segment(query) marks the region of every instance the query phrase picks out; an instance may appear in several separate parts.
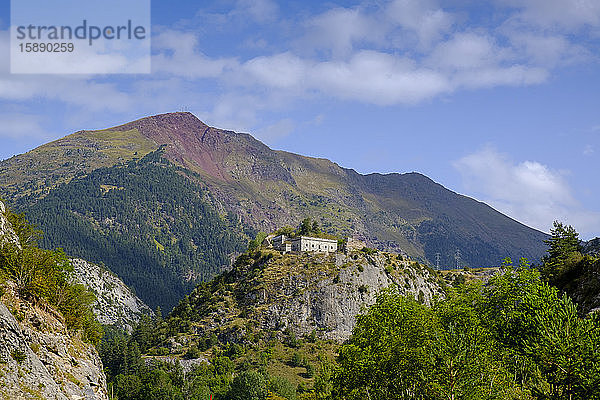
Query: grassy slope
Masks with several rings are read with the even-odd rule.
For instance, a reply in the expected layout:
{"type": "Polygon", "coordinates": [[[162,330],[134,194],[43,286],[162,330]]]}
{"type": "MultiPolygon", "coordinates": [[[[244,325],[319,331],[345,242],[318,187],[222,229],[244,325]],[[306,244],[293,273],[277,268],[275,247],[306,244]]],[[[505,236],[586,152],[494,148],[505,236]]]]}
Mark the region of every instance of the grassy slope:
{"type": "Polygon", "coordinates": [[[0,193],[9,200],[32,194],[42,195],[58,185],[69,181],[79,173],[86,173],[101,167],[106,167],[136,158],[140,158],[159,147],[159,145],[143,136],[136,129],[124,131],[101,130],[97,131],[79,131],[63,138],[41,146],[27,153],[0,162],[0,193]]]}

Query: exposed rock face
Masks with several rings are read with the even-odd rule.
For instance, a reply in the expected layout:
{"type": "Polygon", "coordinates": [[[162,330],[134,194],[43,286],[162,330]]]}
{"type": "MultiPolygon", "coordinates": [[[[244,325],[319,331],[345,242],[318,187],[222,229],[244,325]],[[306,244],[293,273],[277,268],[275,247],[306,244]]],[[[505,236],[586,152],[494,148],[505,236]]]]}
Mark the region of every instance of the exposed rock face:
{"type": "Polygon", "coordinates": [[[588,254],[594,256],[600,256],[600,237],[598,237],[586,242],[583,246],[583,252],[584,254],[588,254]]]}
{"type": "Polygon", "coordinates": [[[143,315],[153,316],[153,311],[140,299],[115,275],[111,272],[99,266],[80,259],[72,259],[71,262],[73,266],[76,280],[84,285],[95,294],[97,299],[93,307],[94,314],[100,323],[107,325],[113,325],[125,329],[130,332],[134,326],[143,315]]]}
{"type": "MultiPolygon", "coordinates": [[[[98,353],[92,345],[85,343],[77,336],[71,336],[67,330],[61,315],[51,307],[42,303],[35,305],[18,297],[12,283],[8,281],[0,284],[0,398],[9,400],[26,399],[70,400],[108,400],[106,389],[106,380],[98,353]]],[[[18,243],[17,237],[6,218],[4,206],[0,201],[0,242],[8,240],[18,243]]]]}
{"type": "MultiPolygon", "coordinates": [[[[240,258],[233,270],[205,286],[199,286],[178,309],[194,316],[193,334],[201,336],[216,334],[222,342],[244,342],[252,331],[270,332],[278,336],[288,329],[298,337],[309,335],[314,331],[317,337],[341,342],[349,338],[356,323],[356,315],[363,312],[375,302],[377,294],[386,287],[395,286],[402,294],[411,295],[426,303],[441,293],[440,278],[431,270],[400,255],[381,252],[369,255],[362,252],[324,254],[310,253],[281,255],[278,251],[271,250],[245,260],[240,258]]],[[[177,338],[179,342],[168,345],[175,353],[186,338],[177,338]]]]}
{"type": "Polygon", "coordinates": [[[363,256],[355,258],[337,253],[331,256],[314,255],[315,258],[323,258],[322,263],[333,263],[338,272],[334,275],[327,271],[319,271],[314,274],[299,274],[278,280],[274,285],[277,291],[258,290],[251,294],[256,299],[258,308],[262,304],[269,304],[260,319],[264,329],[273,329],[280,327],[289,327],[297,335],[302,336],[310,334],[313,329],[321,333],[322,337],[338,341],[342,341],[349,338],[356,323],[356,316],[364,311],[375,302],[378,292],[394,284],[403,293],[419,297],[427,303],[441,291],[428,271],[416,265],[406,265],[401,274],[394,270],[386,272],[385,268],[389,263],[385,253],[363,256]]]}
{"type": "Polygon", "coordinates": [[[5,215],[6,210],[4,204],[0,201],[0,244],[8,242],[18,244],[18,239],[15,233],[12,229],[10,223],[7,219],[5,215]]]}
{"type": "Polygon", "coordinates": [[[106,379],[102,369],[102,364],[97,352],[93,346],[82,342],[80,338],[69,336],[65,326],[60,320],[59,316],[25,302],[9,301],[9,305],[13,309],[19,320],[9,310],[4,301],[10,294],[5,294],[0,309],[0,398],[5,399],[100,400],[108,400],[106,389],[106,379]]]}

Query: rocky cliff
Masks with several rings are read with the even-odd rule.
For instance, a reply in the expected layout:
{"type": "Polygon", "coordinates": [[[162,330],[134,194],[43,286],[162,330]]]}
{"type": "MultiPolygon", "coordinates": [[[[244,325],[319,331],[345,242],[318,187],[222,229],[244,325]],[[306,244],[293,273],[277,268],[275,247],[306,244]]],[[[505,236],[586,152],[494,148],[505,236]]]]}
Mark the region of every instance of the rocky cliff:
{"type": "MultiPolygon", "coordinates": [[[[90,344],[83,342],[79,336],[68,331],[62,315],[42,299],[26,300],[18,295],[14,284],[9,280],[4,280],[0,275],[0,399],[95,400],[107,400],[106,381],[99,356],[95,348],[90,344]]],[[[4,205],[0,202],[0,242],[17,241],[17,237],[5,215],[4,205]]]]}
{"type": "Polygon", "coordinates": [[[18,239],[16,234],[11,228],[9,221],[6,219],[5,214],[6,211],[4,203],[0,202],[0,245],[6,243],[13,243],[18,244],[18,239]]]}
{"type": "Polygon", "coordinates": [[[378,292],[393,285],[401,292],[413,296],[423,302],[428,302],[435,296],[441,294],[441,278],[432,270],[400,255],[382,252],[367,253],[363,252],[323,254],[307,253],[282,255],[277,251],[265,249],[241,255],[233,269],[209,283],[201,285],[177,306],[171,315],[171,319],[190,320],[190,326],[185,334],[172,337],[167,341],[172,353],[177,353],[194,342],[194,338],[216,336],[221,343],[244,343],[252,338],[270,336],[282,339],[283,335],[292,333],[297,337],[312,335],[340,343],[349,337],[355,325],[357,315],[374,303],[378,292]]]}
{"type": "Polygon", "coordinates": [[[401,256],[384,253],[368,255],[356,251],[352,256],[338,253],[330,255],[321,254],[294,256],[287,256],[269,265],[266,278],[260,285],[248,292],[243,300],[247,306],[252,305],[252,317],[259,321],[263,329],[289,328],[299,336],[309,335],[314,328],[324,338],[340,342],[350,337],[358,315],[375,302],[377,294],[382,290],[393,285],[399,288],[400,292],[428,302],[441,291],[431,271],[418,264],[403,260],[401,256]],[[287,257],[292,257],[296,260],[287,260],[294,266],[287,271],[278,267],[285,265],[287,257]]]}
{"type": "Polygon", "coordinates": [[[586,254],[593,256],[600,256],[600,237],[597,237],[593,239],[588,241],[583,244],[583,253],[586,254]]]}
{"type": "Polygon", "coordinates": [[[108,325],[113,325],[131,332],[133,327],[143,315],[153,316],[153,311],[137,296],[114,274],[101,266],[79,259],[70,259],[74,269],[74,276],[77,281],[85,286],[94,293],[96,300],[92,307],[97,319],[101,324],[108,325]]]}
{"type": "Polygon", "coordinates": [[[102,369],[102,364],[96,349],[91,345],[83,342],[79,337],[70,335],[65,326],[61,316],[50,308],[32,304],[18,299],[10,289],[6,288],[0,304],[0,398],[4,399],[93,400],[107,400],[106,379],[102,369]]]}

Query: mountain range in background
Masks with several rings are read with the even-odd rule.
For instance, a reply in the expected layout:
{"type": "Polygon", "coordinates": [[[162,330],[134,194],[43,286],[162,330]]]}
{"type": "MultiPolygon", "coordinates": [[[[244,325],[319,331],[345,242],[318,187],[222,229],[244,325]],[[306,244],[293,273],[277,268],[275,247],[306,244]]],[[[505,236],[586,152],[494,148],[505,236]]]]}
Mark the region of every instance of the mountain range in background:
{"type": "Polygon", "coordinates": [[[81,131],[0,162],[0,194],[15,210],[26,212],[29,220],[45,227],[44,247],[64,247],[67,254],[104,265],[121,277],[150,306],[172,307],[199,282],[206,280],[230,266],[234,257],[258,231],[270,232],[284,225],[296,226],[305,216],[316,220],[327,233],[361,239],[370,246],[403,253],[429,265],[442,267],[499,265],[505,257],[538,261],[546,249],[543,242],[548,236],[500,213],[483,203],[453,192],[419,173],[363,175],[329,161],[271,149],[250,135],[209,127],[189,113],[170,113],[141,119],[118,127],[97,131],[81,131]]]}

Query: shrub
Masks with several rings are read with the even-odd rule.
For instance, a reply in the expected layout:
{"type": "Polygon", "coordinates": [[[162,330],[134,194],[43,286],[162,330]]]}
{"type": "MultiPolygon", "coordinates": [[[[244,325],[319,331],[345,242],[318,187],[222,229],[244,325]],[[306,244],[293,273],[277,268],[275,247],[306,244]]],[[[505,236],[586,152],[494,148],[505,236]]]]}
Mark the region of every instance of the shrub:
{"type": "Polygon", "coordinates": [[[303,357],[298,352],[294,352],[292,357],[290,361],[290,365],[294,367],[299,367],[303,365],[303,357]]]}
{"type": "Polygon", "coordinates": [[[18,292],[23,298],[44,299],[58,310],[64,317],[68,329],[75,331],[81,330],[83,339],[93,344],[97,344],[102,336],[102,328],[97,322],[90,308],[95,299],[94,295],[81,285],[76,285],[71,282],[71,276],[73,268],[64,252],[60,249],[54,250],[46,250],[38,247],[37,242],[41,237],[41,232],[28,223],[23,214],[18,215],[8,211],[7,217],[19,239],[20,247],[13,243],[6,243],[0,247],[0,273],[15,283],[18,292]]]}
{"type": "Polygon", "coordinates": [[[268,396],[267,381],[263,375],[255,371],[245,371],[234,378],[230,388],[228,397],[232,400],[263,400],[268,396]]]}
{"type": "Polygon", "coordinates": [[[11,354],[12,358],[19,364],[23,363],[26,359],[27,358],[26,354],[23,350],[19,349],[16,349],[11,352],[11,354]]]}
{"type": "Polygon", "coordinates": [[[190,346],[184,356],[185,359],[193,359],[200,358],[202,355],[201,351],[199,350],[197,346],[193,345],[191,346],[190,346]]]}
{"type": "Polygon", "coordinates": [[[276,394],[289,400],[294,400],[297,398],[296,387],[285,377],[274,376],[269,379],[269,389],[276,394]]]}

